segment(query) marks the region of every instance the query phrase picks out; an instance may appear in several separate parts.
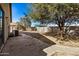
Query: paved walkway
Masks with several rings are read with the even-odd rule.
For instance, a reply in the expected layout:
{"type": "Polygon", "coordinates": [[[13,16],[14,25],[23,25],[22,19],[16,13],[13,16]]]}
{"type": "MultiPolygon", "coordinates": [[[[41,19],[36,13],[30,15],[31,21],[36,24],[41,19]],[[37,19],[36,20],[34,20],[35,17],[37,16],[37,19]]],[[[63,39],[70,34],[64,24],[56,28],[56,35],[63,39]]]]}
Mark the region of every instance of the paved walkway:
{"type": "MultiPolygon", "coordinates": [[[[16,56],[43,56],[48,55],[42,50],[45,48],[51,46],[51,44],[49,44],[40,40],[30,36],[23,34],[21,36],[15,37],[10,38],[7,42],[5,46],[2,51],[2,53],[0,53],[2,55],[16,56]]],[[[41,39],[41,38],[40,37],[40,39],[41,39]]]]}

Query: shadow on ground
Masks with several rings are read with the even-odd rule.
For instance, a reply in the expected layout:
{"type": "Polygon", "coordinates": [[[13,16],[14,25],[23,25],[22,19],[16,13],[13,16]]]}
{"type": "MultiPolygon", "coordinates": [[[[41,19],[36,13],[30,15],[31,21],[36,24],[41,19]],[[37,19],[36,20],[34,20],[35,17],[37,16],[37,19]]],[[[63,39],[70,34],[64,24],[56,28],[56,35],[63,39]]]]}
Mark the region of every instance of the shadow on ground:
{"type": "Polygon", "coordinates": [[[38,33],[25,32],[23,32],[23,33],[32,37],[40,40],[50,45],[52,45],[56,44],[56,43],[50,40],[44,36],[38,33]]]}

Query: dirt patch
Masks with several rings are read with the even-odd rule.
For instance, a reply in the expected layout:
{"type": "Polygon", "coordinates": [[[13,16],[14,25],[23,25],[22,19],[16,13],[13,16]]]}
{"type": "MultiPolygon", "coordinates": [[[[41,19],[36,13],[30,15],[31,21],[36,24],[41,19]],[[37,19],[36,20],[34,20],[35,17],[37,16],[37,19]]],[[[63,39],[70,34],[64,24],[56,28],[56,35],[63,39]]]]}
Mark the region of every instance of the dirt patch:
{"type": "Polygon", "coordinates": [[[52,33],[46,33],[44,36],[53,41],[57,44],[65,45],[66,46],[70,46],[79,47],[79,36],[72,36],[67,39],[61,41],[61,40],[57,38],[61,37],[55,33],[55,35],[52,31],[52,33]],[[56,39],[53,39],[54,38],[56,39]]]}

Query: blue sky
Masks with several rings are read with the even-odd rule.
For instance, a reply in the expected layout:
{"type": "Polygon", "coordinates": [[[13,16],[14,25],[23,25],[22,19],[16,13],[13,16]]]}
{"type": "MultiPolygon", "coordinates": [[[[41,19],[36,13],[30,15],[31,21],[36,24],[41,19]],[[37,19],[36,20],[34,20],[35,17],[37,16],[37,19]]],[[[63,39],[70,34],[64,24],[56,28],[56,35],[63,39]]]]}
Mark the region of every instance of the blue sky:
{"type": "Polygon", "coordinates": [[[30,7],[31,9],[31,4],[29,3],[12,3],[12,21],[15,22],[19,21],[19,18],[25,15],[24,14],[24,13],[29,14],[31,12],[30,7]]]}

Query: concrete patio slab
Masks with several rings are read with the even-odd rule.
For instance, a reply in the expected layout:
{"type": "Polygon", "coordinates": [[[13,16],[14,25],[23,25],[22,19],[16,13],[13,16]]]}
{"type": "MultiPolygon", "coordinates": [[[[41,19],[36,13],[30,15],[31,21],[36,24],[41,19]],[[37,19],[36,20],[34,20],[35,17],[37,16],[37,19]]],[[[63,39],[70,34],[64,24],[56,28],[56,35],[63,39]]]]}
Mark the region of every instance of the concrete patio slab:
{"type": "Polygon", "coordinates": [[[47,53],[48,56],[79,56],[79,48],[75,47],[72,47],[60,45],[53,45],[47,48],[43,49],[43,51],[47,53]]]}

